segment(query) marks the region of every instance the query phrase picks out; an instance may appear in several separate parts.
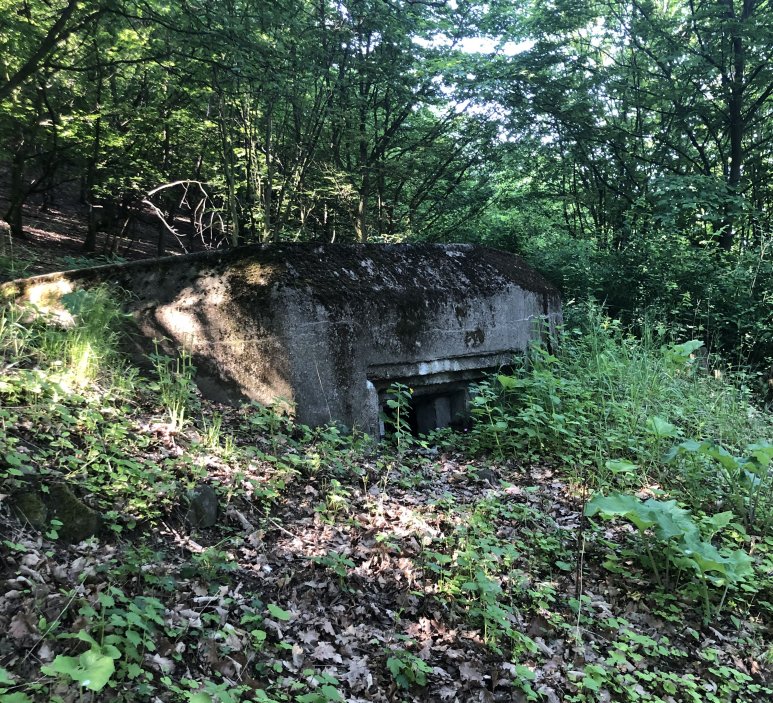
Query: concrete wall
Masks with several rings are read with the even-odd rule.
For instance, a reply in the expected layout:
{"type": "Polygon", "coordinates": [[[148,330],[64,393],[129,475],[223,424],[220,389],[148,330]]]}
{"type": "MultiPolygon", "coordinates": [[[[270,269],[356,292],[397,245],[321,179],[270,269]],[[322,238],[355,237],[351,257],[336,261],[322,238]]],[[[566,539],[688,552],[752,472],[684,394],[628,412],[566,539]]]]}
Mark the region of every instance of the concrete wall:
{"type": "MultiPolygon", "coordinates": [[[[453,302],[429,305],[426,301],[415,300],[410,311],[383,306],[376,301],[369,301],[352,311],[344,307],[332,310],[314,304],[296,291],[283,295],[282,332],[294,351],[290,356],[290,375],[294,388],[303,389],[303,401],[298,410],[300,420],[309,424],[320,424],[334,418],[374,433],[378,420],[366,387],[368,380],[378,391],[396,380],[412,385],[460,382],[479,379],[483,373],[512,362],[513,354],[525,352],[530,341],[538,337],[545,302],[539,294],[513,286],[489,298],[469,299],[463,309],[453,302]],[[409,316],[416,316],[410,333],[401,335],[396,332],[409,316]]],[[[558,320],[553,310],[552,324],[558,320]]]]}
{"type": "Polygon", "coordinates": [[[141,340],[164,339],[167,353],[183,346],[192,353],[202,391],[213,399],[234,401],[247,398],[267,404],[280,397],[296,405],[299,421],[314,425],[336,420],[375,434],[378,428],[378,394],[394,380],[439,388],[465,382],[507,363],[545,328],[554,329],[561,316],[560,299],[555,289],[514,255],[467,245],[328,246],[274,245],[102,267],[28,279],[4,285],[4,290],[42,305],[55,303],[57,297],[75,287],[105,283],[128,291],[126,306],[134,315],[141,340]]]}

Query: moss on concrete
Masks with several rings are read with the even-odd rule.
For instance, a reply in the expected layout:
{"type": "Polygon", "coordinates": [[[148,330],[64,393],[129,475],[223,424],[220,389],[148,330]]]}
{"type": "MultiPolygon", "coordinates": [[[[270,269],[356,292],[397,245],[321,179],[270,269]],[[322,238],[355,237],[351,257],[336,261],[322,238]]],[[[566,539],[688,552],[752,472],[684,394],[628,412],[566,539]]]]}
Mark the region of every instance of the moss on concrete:
{"type": "Polygon", "coordinates": [[[29,489],[16,493],[12,498],[12,506],[22,520],[26,521],[35,528],[41,531],[48,528],[48,508],[40,493],[33,489],[29,489]]]}

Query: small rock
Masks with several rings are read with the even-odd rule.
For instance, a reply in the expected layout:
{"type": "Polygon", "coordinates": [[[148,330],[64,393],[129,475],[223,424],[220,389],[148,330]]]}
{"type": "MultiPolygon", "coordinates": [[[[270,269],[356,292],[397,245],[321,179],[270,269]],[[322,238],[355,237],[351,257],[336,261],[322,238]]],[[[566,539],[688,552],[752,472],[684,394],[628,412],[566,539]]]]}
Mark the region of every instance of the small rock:
{"type": "Polygon", "coordinates": [[[213,488],[206,484],[200,484],[186,494],[188,508],[185,518],[189,525],[196,528],[206,528],[214,526],[217,520],[218,504],[217,496],[213,488]]]}
{"type": "Polygon", "coordinates": [[[24,490],[26,491],[15,494],[12,499],[12,504],[15,509],[22,519],[28,521],[36,530],[44,530],[48,528],[48,509],[40,494],[33,490],[24,490]]]}
{"type": "Polygon", "coordinates": [[[499,486],[499,479],[496,473],[492,470],[488,468],[485,468],[478,471],[477,474],[478,480],[482,482],[491,484],[493,486],[499,486]]]}
{"type": "Polygon", "coordinates": [[[62,525],[58,529],[59,538],[65,541],[76,543],[97,535],[101,527],[101,516],[77,497],[65,483],[54,484],[49,487],[48,504],[53,517],[61,521],[62,525]]]}
{"type": "Polygon", "coordinates": [[[48,493],[43,493],[31,487],[13,496],[13,506],[22,518],[39,531],[48,531],[52,519],[59,520],[62,524],[57,530],[59,539],[69,542],[76,543],[98,534],[101,524],[101,516],[77,497],[65,482],[48,485],[48,493]]]}

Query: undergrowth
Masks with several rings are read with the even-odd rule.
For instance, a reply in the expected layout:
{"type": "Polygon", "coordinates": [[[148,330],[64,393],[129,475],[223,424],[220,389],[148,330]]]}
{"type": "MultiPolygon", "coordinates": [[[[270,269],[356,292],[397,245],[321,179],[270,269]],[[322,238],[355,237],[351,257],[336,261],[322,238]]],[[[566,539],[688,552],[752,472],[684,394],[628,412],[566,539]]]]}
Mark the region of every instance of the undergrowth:
{"type": "Polygon", "coordinates": [[[519,362],[513,374],[501,374],[477,386],[471,403],[476,422],[470,435],[471,449],[489,451],[502,460],[510,456],[554,457],[572,469],[577,479],[593,490],[611,486],[629,491],[650,488],[673,492],[695,508],[713,510],[718,501],[739,512],[739,518],[767,534],[771,523],[771,486],[768,447],[773,434],[771,414],[754,406],[752,394],[742,374],[726,368],[706,355],[700,339],[675,344],[665,331],[646,327],[644,337],[635,337],[617,321],[607,318],[596,305],[568,310],[566,328],[555,353],[538,344],[519,362]],[[759,455],[757,466],[742,457],[759,455]],[[720,460],[719,465],[713,460],[711,447],[720,460]],[[731,467],[729,456],[739,456],[731,467]],[[755,467],[756,475],[743,470],[755,467]]]}

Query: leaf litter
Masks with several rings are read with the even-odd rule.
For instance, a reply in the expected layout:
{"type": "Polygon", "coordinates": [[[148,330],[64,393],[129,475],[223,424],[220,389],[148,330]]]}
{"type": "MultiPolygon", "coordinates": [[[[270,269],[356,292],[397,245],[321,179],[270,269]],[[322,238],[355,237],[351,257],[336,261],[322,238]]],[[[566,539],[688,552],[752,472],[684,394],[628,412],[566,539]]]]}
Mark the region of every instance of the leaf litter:
{"type": "MultiPolygon", "coordinates": [[[[124,652],[139,651],[119,682],[104,689],[94,700],[174,701],[210,681],[237,696],[219,700],[331,700],[360,701],[507,701],[620,700],[614,681],[632,681],[644,700],[685,701],[674,681],[688,677],[707,696],[718,689],[721,676],[738,675],[757,686],[773,685],[770,663],[761,658],[772,627],[750,612],[703,626],[698,607],[677,597],[654,599],[651,577],[628,552],[631,530],[616,524],[592,531],[583,515],[583,495],[555,466],[474,459],[450,448],[392,453],[387,447],[339,451],[252,431],[245,434],[243,412],[217,406],[225,428],[231,427],[238,446],[259,450],[227,457],[202,453],[192,433],[169,434],[148,420],[137,428],[148,436],[147,461],[197,462],[220,498],[220,522],[209,530],[188,527],[179,508],[168,508],[162,518],[115,537],[69,545],[52,541],[18,520],[4,499],[0,504],[1,539],[14,547],[3,554],[0,605],[0,665],[16,683],[43,680],[40,667],[58,656],[86,651],[69,636],[86,629],[95,637],[117,635],[124,652]],[[399,686],[386,664],[391,656],[404,664],[408,686],[399,686]],[[615,573],[604,567],[611,550],[618,554],[615,573]]],[[[56,680],[30,696],[34,700],[77,700],[78,692],[56,680]]]]}

